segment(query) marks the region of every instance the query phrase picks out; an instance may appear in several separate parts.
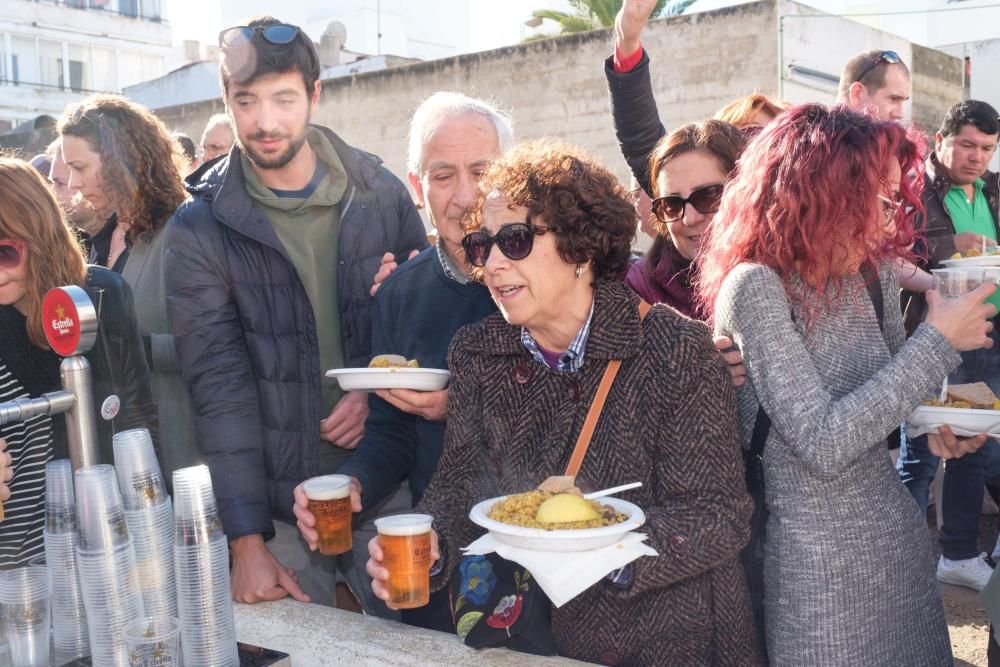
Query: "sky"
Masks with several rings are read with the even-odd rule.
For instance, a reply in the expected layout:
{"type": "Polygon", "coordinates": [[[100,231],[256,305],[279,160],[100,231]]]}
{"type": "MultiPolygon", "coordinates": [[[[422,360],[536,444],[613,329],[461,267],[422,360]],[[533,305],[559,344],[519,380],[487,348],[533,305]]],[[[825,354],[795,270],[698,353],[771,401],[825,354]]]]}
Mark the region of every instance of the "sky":
{"type": "MultiPolygon", "coordinates": [[[[468,0],[472,17],[469,41],[475,51],[487,50],[519,42],[530,31],[523,23],[530,18],[533,10],[543,8],[549,9],[570,10],[567,0],[504,0],[498,3],[487,0],[468,0]]],[[[168,19],[173,28],[175,45],[191,39],[210,44],[214,43],[222,27],[218,0],[166,0],[168,19]]],[[[411,0],[432,15],[437,13],[449,0],[411,0]]],[[[283,5],[294,4],[315,5],[315,0],[284,0],[283,5]]]]}

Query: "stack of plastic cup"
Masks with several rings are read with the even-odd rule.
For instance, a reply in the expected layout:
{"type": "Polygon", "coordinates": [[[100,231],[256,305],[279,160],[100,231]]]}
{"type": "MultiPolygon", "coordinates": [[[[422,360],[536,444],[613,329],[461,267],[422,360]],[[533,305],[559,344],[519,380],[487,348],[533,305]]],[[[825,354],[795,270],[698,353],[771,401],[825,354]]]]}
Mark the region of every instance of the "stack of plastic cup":
{"type": "Polygon", "coordinates": [[[173,555],[174,529],[172,504],[167,492],[149,432],[145,429],[135,429],[116,433],[113,439],[115,467],[125,510],[125,516],[135,551],[140,587],[146,614],[153,616],[177,616],[177,606],[173,555]]]}
{"type": "Polygon", "coordinates": [[[45,497],[46,521],[43,533],[45,548],[45,557],[50,573],[58,573],[50,577],[52,621],[54,632],[54,644],[58,657],[70,659],[89,655],[89,634],[83,596],[81,589],[76,550],[78,540],[76,506],[71,465],[69,459],[51,460],[46,466],[46,486],[45,497]]]}
{"type": "Polygon", "coordinates": [[[79,469],[74,476],[79,526],[79,544],[77,548],[77,558],[90,633],[90,645],[93,664],[128,667],[128,654],[123,630],[132,621],[145,615],[139,588],[134,550],[125,518],[121,495],[113,467],[109,465],[97,465],[79,469]]]}
{"type": "Polygon", "coordinates": [[[29,566],[3,572],[0,576],[0,615],[6,630],[13,664],[19,667],[47,667],[50,663],[50,603],[51,597],[48,574],[44,567],[29,566]]]}
{"type": "Polygon", "coordinates": [[[207,466],[196,466],[175,471],[173,477],[175,524],[175,541],[174,552],[182,651],[185,664],[209,667],[235,667],[239,666],[228,565],[228,544],[221,524],[207,466]]]}

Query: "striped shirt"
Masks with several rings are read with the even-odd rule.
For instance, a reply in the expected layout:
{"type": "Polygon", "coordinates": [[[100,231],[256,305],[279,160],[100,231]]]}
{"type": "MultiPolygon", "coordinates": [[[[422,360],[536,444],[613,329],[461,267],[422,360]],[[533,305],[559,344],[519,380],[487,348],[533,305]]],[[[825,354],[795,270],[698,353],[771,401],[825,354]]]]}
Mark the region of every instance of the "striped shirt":
{"type": "MultiPolygon", "coordinates": [[[[0,435],[7,443],[6,451],[12,456],[13,478],[7,484],[11,491],[11,497],[3,503],[4,519],[0,524],[0,570],[26,565],[33,558],[44,554],[43,531],[45,519],[44,507],[45,465],[53,457],[52,420],[50,416],[39,416],[24,422],[16,422],[0,426],[0,435]]],[[[0,403],[30,396],[21,383],[0,359],[0,403]]]]}

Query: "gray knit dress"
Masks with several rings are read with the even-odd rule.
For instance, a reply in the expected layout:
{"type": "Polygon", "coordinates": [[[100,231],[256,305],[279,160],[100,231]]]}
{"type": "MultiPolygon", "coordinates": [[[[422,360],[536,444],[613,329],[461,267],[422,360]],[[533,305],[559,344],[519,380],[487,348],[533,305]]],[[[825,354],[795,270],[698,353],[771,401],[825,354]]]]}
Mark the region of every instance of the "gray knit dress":
{"type": "MultiPolygon", "coordinates": [[[[742,264],[727,277],[716,303],[716,327],[719,334],[730,335],[742,351],[749,381],[739,399],[741,433],[747,446],[758,404],[769,414],[772,424],[764,455],[766,498],[770,513],[765,554],[766,632],[770,663],[775,666],[862,665],[953,665],[948,630],[936,578],[929,533],[915,502],[897,478],[884,439],[961,362],[958,354],[938,330],[924,323],[906,343],[898,302],[898,280],[889,266],[879,267],[885,307],[884,337],[860,274],[848,280],[838,296],[830,289],[832,300],[806,327],[801,308],[791,304],[778,274],[761,265],[742,264]]],[[[802,282],[793,275],[789,292],[802,294],[802,282]]]]}

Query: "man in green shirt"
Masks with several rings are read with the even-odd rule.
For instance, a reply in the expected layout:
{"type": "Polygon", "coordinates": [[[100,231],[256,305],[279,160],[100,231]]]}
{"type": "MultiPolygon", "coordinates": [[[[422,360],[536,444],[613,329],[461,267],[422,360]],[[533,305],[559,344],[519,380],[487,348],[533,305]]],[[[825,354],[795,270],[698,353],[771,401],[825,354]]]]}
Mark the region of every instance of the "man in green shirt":
{"type": "MultiPolygon", "coordinates": [[[[941,261],[955,254],[992,247],[997,244],[1000,207],[1000,176],[986,169],[996,150],[1000,129],[997,111],[985,102],[970,100],[954,105],[947,113],[941,128],[935,137],[935,150],[927,160],[922,202],[925,208],[924,223],[916,228],[922,233],[930,269],[942,268],[941,261]]],[[[985,481],[1000,474],[1000,445],[991,438],[978,451],[950,461],[945,468],[942,498],[938,499],[938,511],[942,519],[940,539],[942,550],[936,576],[942,582],[982,590],[993,571],[978,548],[979,522],[985,481]]],[[[929,486],[938,468],[938,458],[927,451],[926,438],[907,439],[901,448],[898,466],[902,480],[923,510],[927,507],[929,486]]],[[[984,382],[1000,395],[1000,348],[997,330],[1000,318],[994,318],[993,348],[963,354],[963,364],[948,380],[953,383],[984,382]]],[[[911,330],[919,323],[925,310],[922,294],[911,297],[907,310],[907,326],[911,330]]],[[[1000,309],[1000,296],[995,294],[989,301],[1000,309]]]]}

